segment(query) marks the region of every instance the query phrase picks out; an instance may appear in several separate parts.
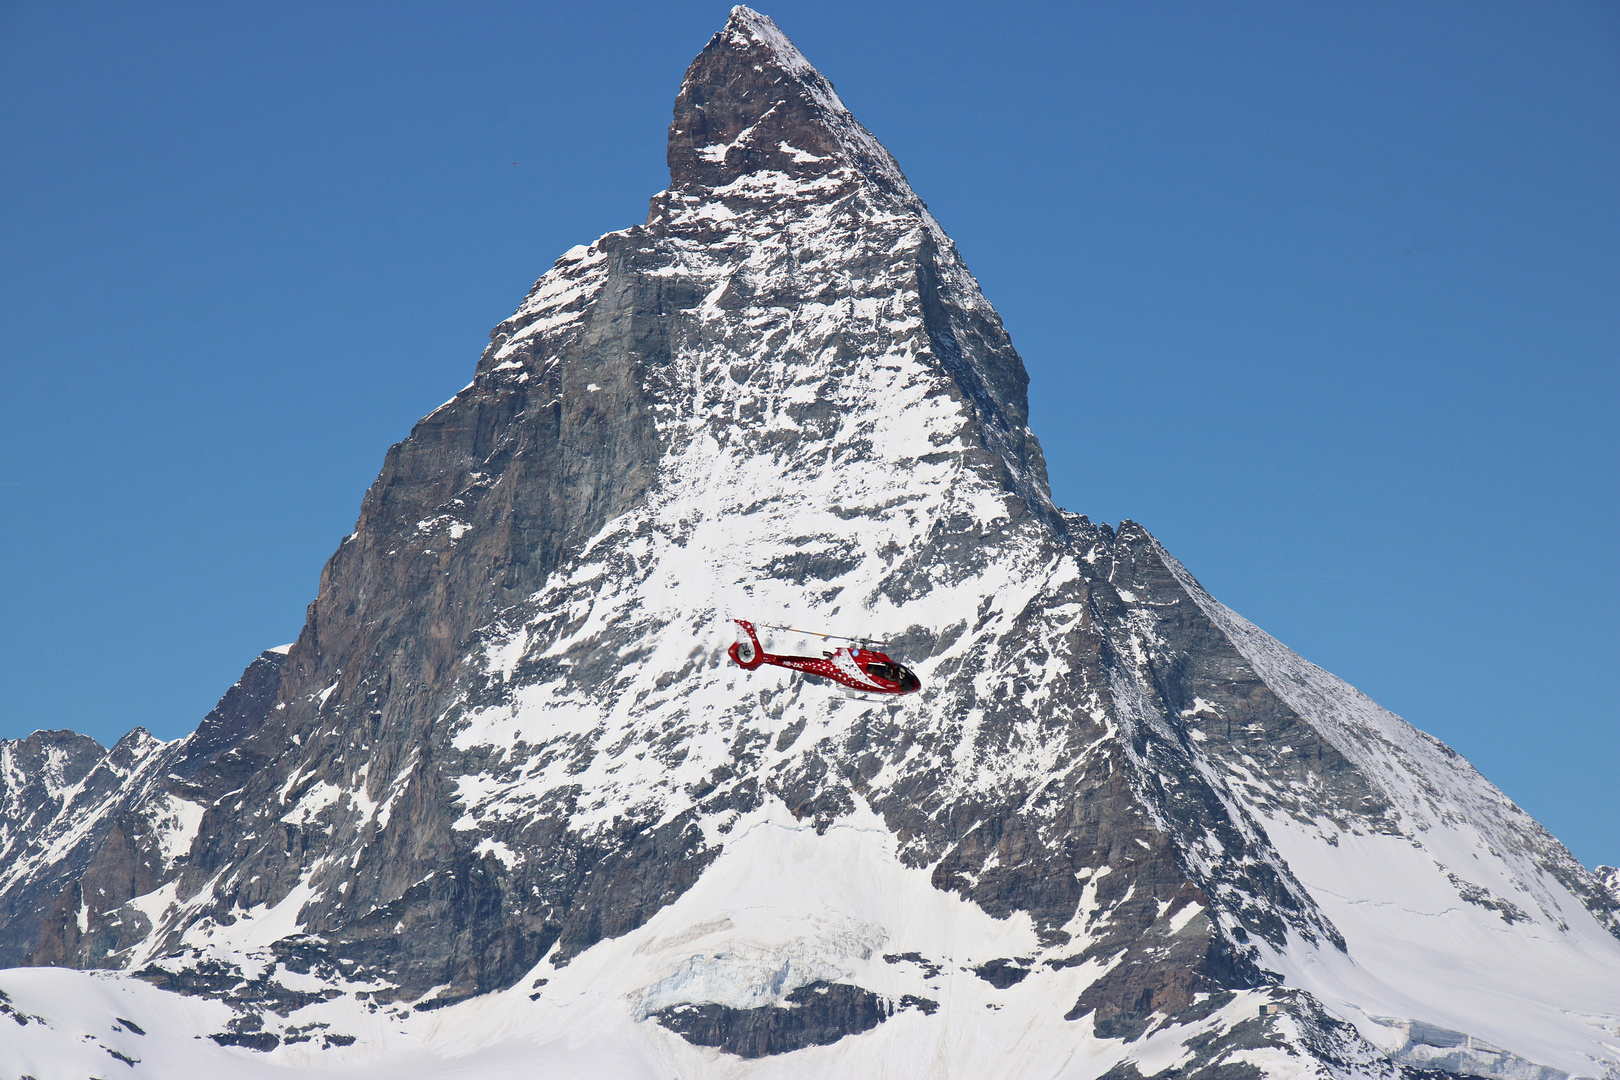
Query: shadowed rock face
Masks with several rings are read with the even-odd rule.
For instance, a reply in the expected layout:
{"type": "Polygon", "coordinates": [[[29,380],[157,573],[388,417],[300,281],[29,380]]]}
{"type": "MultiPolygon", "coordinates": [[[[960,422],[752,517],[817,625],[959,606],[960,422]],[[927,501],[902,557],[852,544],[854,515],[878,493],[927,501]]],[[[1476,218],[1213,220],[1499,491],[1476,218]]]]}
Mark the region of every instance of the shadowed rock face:
{"type": "MultiPolygon", "coordinates": [[[[676,1005],[655,1014],[658,1022],[696,1045],[715,1047],[743,1058],[758,1058],[831,1043],[848,1036],[869,1030],[893,1015],[894,1007],[878,995],[856,986],[818,982],[802,986],[788,994],[783,1005],[739,1010],[716,1004],[676,1005]]],[[[932,1010],[935,1002],[907,1000],[900,1007],[932,1010]]]]}
{"type": "Polygon", "coordinates": [[[90,738],[70,732],[36,732],[27,739],[0,741],[0,905],[0,966],[16,965],[32,953],[32,963],[59,963],[69,957],[101,957],[108,949],[85,945],[78,918],[82,910],[109,911],[153,888],[164,870],[163,837],[139,836],[143,831],[162,830],[173,816],[162,793],[235,745],[258,725],[274,704],[284,655],[269,651],[255,660],[189,737],[166,745],[138,727],[108,752],[90,738]]]}
{"type": "MultiPolygon", "coordinates": [[[[116,798],[87,846],[29,878],[0,940],[38,964],[129,968],[157,985],[229,1000],[241,1015],[217,1040],[262,1049],[309,1037],[275,1019],[326,997],[362,990],[374,1007],[426,1011],[532,979],[536,990],[597,946],[628,937],[706,883],[741,830],[781,809],[814,835],[874,814],[898,864],[996,921],[1029,929],[1020,955],[895,951],[882,958],[915,994],[863,984],[852,974],[900,929],[852,924],[809,932],[810,915],[782,915],[781,949],[713,930],[641,943],[672,971],[704,959],[724,974],[687,986],[663,967],[624,999],[657,998],[633,1018],[742,1059],[790,1053],[879,1029],[900,1012],[932,1020],[953,972],[998,995],[1087,972],[1044,1007],[1075,1031],[1128,1042],[1171,1024],[1203,1024],[1240,991],[1281,982],[1265,958],[1301,948],[1342,957],[1348,941],[1279,851],[1269,830],[1298,825],[1332,846],[1342,837],[1410,840],[1445,821],[1482,820],[1494,845],[1529,853],[1514,872],[1591,897],[1608,897],[1548,836],[1497,807],[1490,788],[1451,754],[1292,656],[1217,605],[1140,525],[1102,526],[1052,505],[1039,445],[1027,427],[1027,375],[998,317],[892,159],[768,19],[740,7],[687,71],[669,133],[670,190],[654,195],[646,222],[566,253],[492,335],[471,383],[391,449],[288,654],[260,657],[194,735],[105,782],[116,798]],[[851,706],[804,683],[740,673],[721,659],[728,616],[793,613],[850,633],[880,632],[924,675],[925,693],[905,701],[851,706]],[[237,953],[273,916],[297,931],[237,953]],[[56,901],[42,925],[20,913],[49,895],[56,901]]],[[[1302,996],[1297,1046],[1325,1063],[1377,1059],[1357,1035],[1302,996]]],[[[1199,1076],[1243,1075],[1224,1055],[1283,1038],[1242,1021],[1201,1036],[1199,1076]]],[[[16,755],[58,754],[63,778],[89,775],[101,749],[67,733],[41,733],[16,755]]],[[[7,799],[8,828],[28,836],[66,781],[7,799]]],[[[1531,904],[1467,881],[1459,900],[1528,919],[1531,904]]]]}
{"type": "Polygon", "coordinates": [[[0,741],[0,962],[0,966],[14,966],[38,938],[43,910],[67,882],[83,870],[105,835],[112,815],[106,803],[120,801],[129,772],[157,741],[134,733],[111,754],[92,738],[67,731],[37,731],[25,739],[0,741]],[[76,837],[73,826],[88,818],[95,822],[76,837]]]}
{"type": "Polygon", "coordinates": [[[269,650],[254,660],[192,735],[165,745],[138,730],[121,741],[101,767],[119,779],[115,795],[102,801],[103,812],[90,836],[91,844],[79,861],[58,864],[61,881],[37,910],[32,934],[19,952],[29,964],[101,966],[109,955],[150,934],[151,920],[122,906],[164,884],[188,853],[205,806],[224,793],[221,778],[243,778],[263,761],[246,761],[234,749],[266,719],[276,701],[285,654],[269,650]],[[120,766],[120,759],[138,745],[148,748],[136,767],[120,766]],[[191,783],[198,772],[206,769],[214,789],[191,783]]]}
{"type": "Polygon", "coordinates": [[[715,35],[689,67],[677,96],[669,132],[667,157],[673,190],[721,189],[744,177],[770,173],[787,177],[800,184],[853,170],[887,196],[914,205],[920,205],[890,154],[846,111],[829,80],[809,65],[768,18],[735,14],[724,29],[715,35]]]}

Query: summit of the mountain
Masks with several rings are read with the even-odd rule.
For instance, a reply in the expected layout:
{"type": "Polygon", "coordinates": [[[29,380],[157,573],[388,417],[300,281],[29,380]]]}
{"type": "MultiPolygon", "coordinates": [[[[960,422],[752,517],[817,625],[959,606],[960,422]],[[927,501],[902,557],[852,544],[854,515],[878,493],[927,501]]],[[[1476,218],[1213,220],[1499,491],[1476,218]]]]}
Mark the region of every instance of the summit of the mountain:
{"type": "Polygon", "coordinates": [[[0,1012],[26,1020],[0,1048],[0,1072],[96,1076],[116,1056],[139,1078],[274,1067],[372,1066],[403,1077],[470,1068],[489,1075],[693,1076],[1320,1077],[1616,1080],[1617,905],[1611,889],[1454,753],[1223,607],[1141,525],[1102,526],[1054,507],[1028,416],[1027,375],[998,316],[898,166],[770,20],[740,6],[688,69],[669,130],[670,188],[654,196],[645,221],[565,252],[492,334],[469,383],[389,451],[354,526],[327,564],[297,643],[259,657],[192,737],[107,752],[66,732],[4,747],[5,851],[32,852],[10,880],[5,944],[34,968],[0,973],[0,1012]],[[882,639],[921,676],[924,692],[883,702],[852,700],[777,667],[745,672],[726,657],[737,617],[769,624],[776,652],[818,652],[825,643],[783,625],[882,639]]]}
{"type": "Polygon", "coordinates": [[[853,169],[882,191],[919,209],[921,205],[892,156],[849,112],[831,85],[767,17],[741,5],[733,9],[726,25],[693,60],[680,86],[669,131],[668,160],[674,190],[722,189],[750,175],[767,173],[805,183],[844,169],[853,169]]]}

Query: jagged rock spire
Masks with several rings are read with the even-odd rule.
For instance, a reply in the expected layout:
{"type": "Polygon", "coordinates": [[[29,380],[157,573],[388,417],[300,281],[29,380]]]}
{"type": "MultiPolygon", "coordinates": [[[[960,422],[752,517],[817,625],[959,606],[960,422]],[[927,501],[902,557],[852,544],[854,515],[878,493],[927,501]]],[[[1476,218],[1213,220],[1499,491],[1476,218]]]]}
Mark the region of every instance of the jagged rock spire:
{"type": "Polygon", "coordinates": [[[689,66],[677,98],[669,133],[668,158],[673,188],[722,187],[745,175],[770,171],[801,181],[851,166],[882,189],[912,202],[917,199],[892,156],[850,113],[831,86],[769,18],[741,5],[733,8],[728,21],[689,66]]]}

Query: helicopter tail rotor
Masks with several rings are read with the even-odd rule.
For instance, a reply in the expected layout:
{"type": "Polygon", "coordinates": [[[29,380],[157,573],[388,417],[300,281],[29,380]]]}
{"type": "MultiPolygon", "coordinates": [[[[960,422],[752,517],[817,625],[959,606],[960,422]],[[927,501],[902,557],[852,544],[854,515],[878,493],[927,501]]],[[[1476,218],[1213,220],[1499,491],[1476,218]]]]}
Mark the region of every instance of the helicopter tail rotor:
{"type": "Polygon", "coordinates": [[[738,627],[737,639],[727,652],[735,663],[747,670],[756,670],[763,662],[763,650],[760,645],[753,624],[745,620],[734,620],[738,627]]]}

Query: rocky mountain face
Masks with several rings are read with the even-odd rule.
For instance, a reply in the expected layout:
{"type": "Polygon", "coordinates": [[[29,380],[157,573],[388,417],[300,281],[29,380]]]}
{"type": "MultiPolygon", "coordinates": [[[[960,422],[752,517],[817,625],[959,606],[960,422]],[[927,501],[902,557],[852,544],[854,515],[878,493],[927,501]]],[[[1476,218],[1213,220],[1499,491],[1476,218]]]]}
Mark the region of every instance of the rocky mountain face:
{"type": "MultiPolygon", "coordinates": [[[[175,802],[173,786],[231,748],[273,706],[284,653],[272,651],[259,656],[190,737],[166,745],[138,727],[107,751],[89,737],[66,731],[40,731],[23,740],[0,740],[0,966],[15,966],[38,945],[52,907],[61,896],[75,897],[97,877],[128,879],[94,895],[118,898],[108,908],[140,894],[135,879],[150,880],[151,867],[178,854],[166,837],[201,812],[175,802]],[[135,839],[132,830],[155,830],[150,837],[135,839]],[[85,876],[93,864],[98,873],[85,876]]],[[[36,954],[36,961],[52,962],[62,954],[36,954]]],[[[60,930],[52,930],[45,939],[59,941],[60,930]]]]}
{"type": "MultiPolygon", "coordinates": [[[[19,1026],[0,1064],[39,1077],[118,1056],[136,1074],[388,1061],[392,1075],[430,1075],[470,1053],[485,1074],[745,1076],[1477,1076],[1503,1080],[1620,1076],[1620,900],[1466,762],[1223,607],[1140,525],[1101,526],[1055,507],[1027,415],[1027,375],[998,317],[895,162],[769,19],[739,7],[686,73],[669,133],[670,189],[653,197],[646,222],[567,252],[492,335],[472,382],[391,449],[290,650],[264,654],[192,737],[166,746],[137,731],[110,753],[71,733],[42,733],[3,748],[4,956],[0,1006],[19,1026]],[[922,676],[924,692],[886,702],[852,700],[778,668],[746,673],[725,658],[733,617],[882,637],[922,676]]],[[[777,651],[820,650],[817,640],[776,630],[777,651]]]]}
{"type": "Polygon", "coordinates": [[[44,911],[66,884],[81,875],[106,836],[116,814],[137,797],[164,745],[142,729],[135,729],[110,751],[91,738],[68,731],[39,731],[22,740],[0,740],[0,964],[14,967],[38,940],[44,911]]]}

